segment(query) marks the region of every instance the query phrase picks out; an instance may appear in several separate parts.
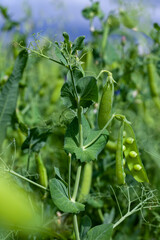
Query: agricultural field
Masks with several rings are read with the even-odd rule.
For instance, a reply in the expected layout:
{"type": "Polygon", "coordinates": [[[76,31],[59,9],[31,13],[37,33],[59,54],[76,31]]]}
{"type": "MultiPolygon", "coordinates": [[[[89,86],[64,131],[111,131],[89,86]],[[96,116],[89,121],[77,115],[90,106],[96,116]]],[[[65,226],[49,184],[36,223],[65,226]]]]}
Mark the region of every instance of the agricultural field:
{"type": "Polygon", "coordinates": [[[81,13],[88,24],[91,37],[86,38],[85,35],[79,35],[74,39],[67,31],[61,32],[61,39],[57,40],[36,32],[32,35],[29,20],[32,13],[28,11],[23,21],[26,32],[20,30],[20,22],[13,20],[7,7],[0,4],[0,14],[4,22],[1,28],[0,49],[0,196],[0,240],[160,240],[160,234],[160,98],[160,24],[156,22],[151,22],[142,6],[130,8],[127,2],[121,0],[115,11],[111,11],[106,15],[98,1],[91,1],[89,5],[84,7],[81,13]]]}

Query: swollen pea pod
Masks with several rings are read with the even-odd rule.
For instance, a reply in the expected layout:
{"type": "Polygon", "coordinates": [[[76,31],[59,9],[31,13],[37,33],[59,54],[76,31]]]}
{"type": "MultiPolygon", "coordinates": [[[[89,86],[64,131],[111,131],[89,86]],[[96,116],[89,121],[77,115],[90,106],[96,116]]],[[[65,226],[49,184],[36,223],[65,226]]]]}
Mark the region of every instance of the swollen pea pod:
{"type": "Polygon", "coordinates": [[[111,117],[111,113],[113,101],[114,95],[114,81],[112,77],[112,74],[109,74],[108,78],[107,76],[107,81],[104,87],[103,88],[102,96],[100,101],[98,117],[98,124],[100,129],[102,129],[106,124],[110,118],[111,117]]]}
{"type": "Polygon", "coordinates": [[[158,89],[156,82],[156,80],[157,74],[155,64],[154,66],[153,62],[150,61],[147,66],[148,73],[149,83],[151,95],[152,97],[154,102],[158,109],[160,109],[160,100],[159,96],[158,89]]]}
{"type": "Polygon", "coordinates": [[[41,185],[47,188],[48,186],[48,178],[46,169],[43,162],[40,154],[38,153],[37,152],[35,156],[37,168],[39,175],[39,181],[41,185]]]}
{"type": "Polygon", "coordinates": [[[80,202],[84,201],[88,194],[89,194],[91,186],[92,180],[92,172],[93,166],[92,162],[88,162],[90,163],[85,163],[84,169],[83,172],[83,176],[80,190],[78,200],[80,202]]]}
{"type": "Polygon", "coordinates": [[[117,142],[116,159],[116,175],[118,184],[125,184],[125,174],[124,169],[123,152],[123,133],[124,127],[124,123],[123,121],[119,131],[118,136],[117,142]]]}
{"type": "Polygon", "coordinates": [[[125,143],[125,148],[124,153],[128,167],[132,175],[135,179],[136,181],[141,182],[149,182],[147,175],[147,174],[144,167],[140,157],[136,141],[134,132],[131,126],[131,125],[126,122],[125,121],[125,126],[124,128],[126,132],[125,143]]]}

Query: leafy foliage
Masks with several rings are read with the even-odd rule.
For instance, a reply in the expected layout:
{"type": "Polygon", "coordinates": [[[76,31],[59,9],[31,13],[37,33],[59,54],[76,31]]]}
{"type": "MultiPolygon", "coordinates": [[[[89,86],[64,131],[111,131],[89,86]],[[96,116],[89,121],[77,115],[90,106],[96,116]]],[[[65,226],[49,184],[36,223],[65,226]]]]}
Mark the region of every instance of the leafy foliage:
{"type": "MultiPolygon", "coordinates": [[[[103,135],[100,136],[97,141],[96,141],[90,146],[85,149],[79,147],[79,140],[78,123],[78,119],[76,118],[75,117],[68,127],[65,137],[64,149],[68,152],[75,154],[76,158],[80,160],[82,162],[88,162],[97,159],[98,154],[100,153],[106,144],[108,139],[107,134],[108,136],[108,132],[106,129],[103,134],[103,135]]],[[[83,138],[83,142],[84,146],[89,143],[97,136],[100,131],[101,130],[92,130],[90,127],[88,122],[84,116],[82,119],[82,120],[83,138]]]]}
{"type": "Polygon", "coordinates": [[[4,86],[0,94],[0,125],[1,129],[0,134],[0,141],[1,145],[5,137],[5,134],[7,126],[11,123],[11,119],[16,107],[16,105],[18,94],[19,81],[21,80],[24,69],[26,65],[28,54],[25,50],[22,50],[16,60],[14,68],[12,73],[8,80],[4,86]]]}
{"type": "Polygon", "coordinates": [[[66,187],[65,186],[61,181],[55,178],[51,179],[49,184],[51,193],[52,199],[55,205],[62,211],[68,213],[79,213],[80,211],[84,211],[85,206],[82,204],[69,199],[66,187]]]}

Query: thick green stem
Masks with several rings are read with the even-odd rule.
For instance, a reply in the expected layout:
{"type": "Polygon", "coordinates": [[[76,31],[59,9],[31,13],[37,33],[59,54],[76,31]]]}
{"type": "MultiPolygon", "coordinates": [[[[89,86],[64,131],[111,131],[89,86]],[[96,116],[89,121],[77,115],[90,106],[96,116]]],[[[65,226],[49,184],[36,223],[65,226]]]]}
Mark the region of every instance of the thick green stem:
{"type": "Polygon", "coordinates": [[[76,238],[76,240],[80,240],[79,231],[77,219],[77,215],[74,215],[73,218],[74,229],[76,238]]]}
{"type": "MultiPolygon", "coordinates": [[[[83,110],[81,106],[80,107],[80,102],[79,97],[77,103],[78,107],[78,111],[77,113],[78,117],[79,133],[79,147],[82,148],[83,148],[83,136],[82,119],[82,110],[83,110]]],[[[76,177],[74,189],[72,199],[72,201],[75,201],[76,200],[79,187],[80,178],[81,174],[81,167],[82,169],[81,163],[78,167],[76,177]]],[[[80,240],[79,233],[77,218],[77,215],[74,215],[73,218],[74,229],[76,238],[76,240],[80,240]]]]}

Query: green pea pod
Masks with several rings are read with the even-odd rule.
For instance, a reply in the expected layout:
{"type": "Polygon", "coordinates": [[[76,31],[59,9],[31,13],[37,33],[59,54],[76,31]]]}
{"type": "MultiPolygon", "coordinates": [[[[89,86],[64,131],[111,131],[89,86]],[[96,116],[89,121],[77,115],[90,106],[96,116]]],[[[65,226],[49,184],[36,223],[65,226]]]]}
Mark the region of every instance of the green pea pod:
{"type": "Polygon", "coordinates": [[[159,110],[160,108],[160,100],[159,96],[158,89],[156,82],[157,73],[155,65],[154,66],[153,62],[150,61],[147,66],[148,73],[149,83],[151,95],[155,104],[158,108],[159,110]]]}
{"type": "Polygon", "coordinates": [[[41,185],[47,188],[48,186],[48,181],[47,172],[41,157],[40,154],[36,154],[35,156],[37,167],[37,168],[39,175],[39,181],[41,185]]]}
{"type": "Polygon", "coordinates": [[[140,157],[136,141],[134,132],[130,124],[129,124],[125,122],[125,127],[126,135],[125,144],[126,148],[124,152],[125,157],[127,162],[128,167],[132,175],[135,179],[136,181],[141,182],[149,182],[147,175],[147,174],[144,167],[140,157]]]}
{"type": "Polygon", "coordinates": [[[78,200],[79,201],[81,202],[85,200],[86,196],[89,194],[91,186],[92,178],[92,170],[93,166],[92,162],[88,162],[90,163],[85,163],[82,182],[81,185],[81,187],[78,200]]]}
{"type": "Polygon", "coordinates": [[[116,157],[116,175],[118,184],[125,184],[125,174],[124,169],[123,152],[123,135],[124,123],[123,121],[119,131],[118,136],[117,144],[116,157]]]}
{"type": "Polygon", "coordinates": [[[98,124],[100,129],[102,129],[108,121],[110,119],[114,95],[114,81],[112,77],[113,76],[108,76],[107,81],[103,89],[102,95],[99,107],[98,120],[98,124]]]}
{"type": "Polygon", "coordinates": [[[158,94],[156,83],[155,81],[156,77],[156,71],[155,66],[151,61],[149,64],[148,62],[147,69],[148,71],[149,83],[151,95],[154,97],[159,95],[158,94]]]}

